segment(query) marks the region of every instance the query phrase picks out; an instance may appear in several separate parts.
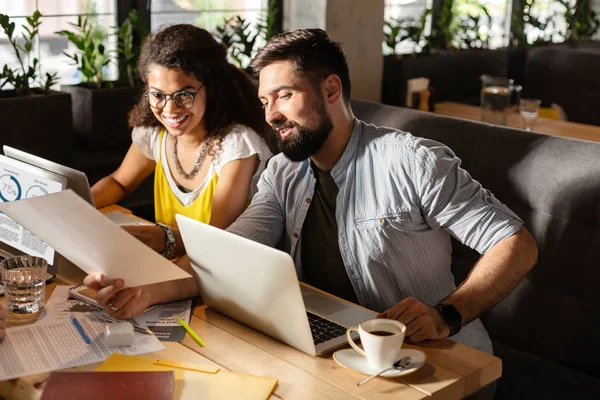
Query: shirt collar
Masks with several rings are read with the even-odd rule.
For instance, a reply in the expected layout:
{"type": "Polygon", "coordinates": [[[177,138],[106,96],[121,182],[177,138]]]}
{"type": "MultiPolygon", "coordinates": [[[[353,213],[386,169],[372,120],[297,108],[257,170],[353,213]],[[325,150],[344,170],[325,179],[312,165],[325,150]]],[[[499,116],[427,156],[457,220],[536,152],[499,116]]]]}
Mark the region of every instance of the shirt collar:
{"type": "Polygon", "coordinates": [[[355,154],[362,135],[362,125],[360,121],[355,117],[354,118],[352,132],[349,140],[340,158],[334,166],[331,171],[331,175],[337,183],[346,175],[348,167],[352,161],[355,157],[355,154]]]}

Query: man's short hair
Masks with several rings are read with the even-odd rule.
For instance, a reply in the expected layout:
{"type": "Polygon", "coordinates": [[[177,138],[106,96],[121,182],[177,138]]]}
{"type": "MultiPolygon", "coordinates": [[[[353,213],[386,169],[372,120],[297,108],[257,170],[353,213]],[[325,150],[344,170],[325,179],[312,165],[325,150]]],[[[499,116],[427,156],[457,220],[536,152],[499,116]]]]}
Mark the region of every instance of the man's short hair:
{"type": "Polygon", "coordinates": [[[324,30],[318,29],[299,29],[294,31],[281,33],[271,38],[263,48],[259,51],[250,64],[251,71],[257,76],[262,69],[275,62],[282,61],[291,61],[295,72],[309,80],[312,86],[318,89],[321,82],[331,74],[337,74],[342,84],[343,95],[346,102],[350,101],[351,87],[348,65],[340,43],[332,41],[324,30]]]}

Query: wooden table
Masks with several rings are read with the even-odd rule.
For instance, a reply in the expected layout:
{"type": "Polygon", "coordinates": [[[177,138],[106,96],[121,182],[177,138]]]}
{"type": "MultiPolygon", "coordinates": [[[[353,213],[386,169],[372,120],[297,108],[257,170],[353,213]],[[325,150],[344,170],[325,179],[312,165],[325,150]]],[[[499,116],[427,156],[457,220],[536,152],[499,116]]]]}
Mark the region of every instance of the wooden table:
{"type": "MultiPolygon", "coordinates": [[[[309,356],[210,309],[200,304],[195,309],[189,325],[205,340],[206,346],[201,348],[188,334],[183,343],[163,342],[167,349],[147,355],[201,364],[216,365],[226,370],[262,376],[277,378],[279,382],[271,398],[276,399],[403,399],[407,400],[428,399],[460,399],[502,376],[502,363],[499,358],[449,340],[434,341],[418,346],[404,345],[423,350],[427,355],[427,364],[415,373],[399,378],[378,378],[360,388],[355,384],[365,376],[336,364],[331,354],[318,357],[309,356]]],[[[37,399],[41,392],[33,387],[35,383],[46,380],[48,373],[11,381],[0,382],[0,397],[5,396],[9,400],[8,392],[18,399],[24,398],[37,399]],[[19,397],[18,393],[27,393],[19,397]]],[[[55,282],[47,284],[47,299],[58,284],[71,285],[80,283],[85,274],[75,267],[73,271],[61,271],[55,282]]],[[[95,369],[98,363],[71,369],[90,371],[95,369]]]]}
{"type": "MultiPolygon", "coordinates": [[[[532,127],[533,131],[553,135],[600,142],[600,126],[589,125],[572,122],[556,120],[539,117],[532,127]]],[[[435,113],[437,114],[456,117],[470,120],[481,121],[481,112],[479,107],[475,106],[451,102],[443,102],[435,105],[435,113]]],[[[520,114],[513,112],[508,114],[508,126],[515,128],[524,128],[524,124],[520,114]]]]}

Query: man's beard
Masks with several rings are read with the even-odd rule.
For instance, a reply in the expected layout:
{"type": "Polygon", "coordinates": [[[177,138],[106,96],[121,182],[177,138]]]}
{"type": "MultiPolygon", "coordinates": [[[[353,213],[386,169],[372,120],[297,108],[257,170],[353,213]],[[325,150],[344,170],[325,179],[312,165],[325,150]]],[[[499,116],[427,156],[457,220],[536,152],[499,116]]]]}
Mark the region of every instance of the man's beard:
{"type": "Polygon", "coordinates": [[[289,159],[295,162],[304,161],[312,155],[319,151],[329,136],[334,127],[322,101],[317,111],[319,119],[317,127],[313,129],[302,126],[297,123],[292,121],[288,121],[280,123],[274,123],[272,128],[278,128],[284,126],[296,129],[298,131],[287,137],[283,138],[278,134],[276,135],[279,150],[289,159]]]}

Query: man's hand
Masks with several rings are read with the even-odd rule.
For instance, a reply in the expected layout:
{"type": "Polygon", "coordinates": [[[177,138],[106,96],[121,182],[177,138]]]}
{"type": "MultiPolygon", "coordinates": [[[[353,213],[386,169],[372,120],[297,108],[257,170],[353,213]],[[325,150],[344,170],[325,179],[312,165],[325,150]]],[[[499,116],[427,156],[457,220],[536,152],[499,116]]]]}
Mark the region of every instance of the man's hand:
{"type": "Polygon", "coordinates": [[[145,286],[130,288],[125,288],[125,282],[121,279],[112,279],[104,277],[102,274],[90,274],[84,280],[84,285],[97,292],[96,296],[96,300],[105,310],[108,314],[117,319],[127,319],[135,317],[144,312],[147,308],[153,304],[151,293],[149,286],[145,286]]]}
{"type": "Polygon", "coordinates": [[[7,323],[6,322],[6,312],[3,308],[2,304],[0,304],[0,339],[4,338],[6,334],[7,323]]]}
{"type": "Polygon", "coordinates": [[[378,318],[385,318],[397,320],[406,326],[406,330],[405,337],[416,343],[428,339],[442,339],[448,337],[450,330],[448,325],[437,310],[413,298],[406,298],[391,308],[378,315],[378,318]]]}

